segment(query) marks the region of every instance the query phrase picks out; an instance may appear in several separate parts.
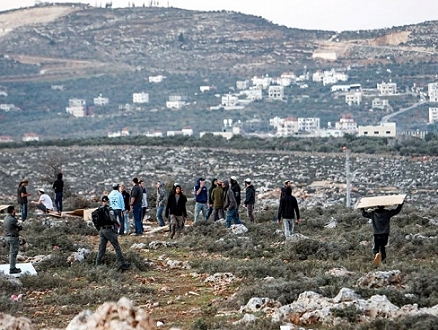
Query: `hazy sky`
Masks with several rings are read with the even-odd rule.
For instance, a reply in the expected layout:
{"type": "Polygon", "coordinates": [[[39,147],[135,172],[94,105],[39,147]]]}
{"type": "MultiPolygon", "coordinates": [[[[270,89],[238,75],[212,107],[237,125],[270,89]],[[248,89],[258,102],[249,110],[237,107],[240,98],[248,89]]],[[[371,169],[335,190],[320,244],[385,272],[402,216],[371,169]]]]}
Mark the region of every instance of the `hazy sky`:
{"type": "MultiPolygon", "coordinates": [[[[418,23],[428,20],[438,20],[438,0],[113,0],[113,7],[125,7],[133,3],[137,6],[147,5],[152,1],[160,6],[168,6],[198,10],[231,10],[264,17],[274,23],[291,27],[307,29],[317,29],[341,31],[347,30],[373,29],[418,23]]],[[[35,0],[0,0],[0,11],[27,6],[35,5],[35,0]]],[[[112,0],[55,0],[54,2],[76,2],[87,3],[93,6],[100,6],[112,0]]]]}

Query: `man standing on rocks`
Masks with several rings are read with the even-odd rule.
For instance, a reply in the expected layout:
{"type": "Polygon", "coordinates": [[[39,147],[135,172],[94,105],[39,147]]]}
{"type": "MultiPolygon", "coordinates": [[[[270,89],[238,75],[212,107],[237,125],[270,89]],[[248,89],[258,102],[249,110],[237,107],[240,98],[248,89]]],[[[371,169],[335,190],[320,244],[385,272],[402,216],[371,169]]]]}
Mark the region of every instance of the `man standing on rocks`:
{"type": "Polygon", "coordinates": [[[27,219],[28,207],[28,199],[27,197],[32,195],[31,193],[27,193],[27,191],[26,187],[28,186],[29,180],[27,179],[23,179],[19,184],[17,191],[17,195],[18,203],[21,207],[21,221],[25,221],[27,219]]]}
{"type": "Polygon", "coordinates": [[[207,220],[207,210],[208,194],[208,190],[206,186],[205,185],[205,180],[204,178],[201,178],[197,179],[196,184],[194,187],[195,200],[194,217],[194,223],[198,223],[199,213],[202,213],[202,220],[205,221],[207,220]]]}
{"type": "Polygon", "coordinates": [[[290,186],[286,186],[283,197],[281,197],[278,211],[277,220],[279,224],[282,218],[283,222],[285,238],[289,239],[293,233],[294,229],[294,220],[296,215],[297,223],[301,222],[299,209],[297,200],[292,194],[292,189],[290,186]]]}
{"type": "Polygon", "coordinates": [[[140,187],[138,178],[133,178],[132,183],[133,187],[131,191],[131,195],[130,208],[133,213],[134,224],[135,230],[135,234],[133,235],[142,235],[143,233],[142,214],[143,189],[140,187]]]}
{"type": "Polygon", "coordinates": [[[14,206],[7,206],[7,214],[4,220],[3,225],[5,232],[5,237],[7,244],[9,248],[9,254],[10,274],[16,274],[21,273],[21,269],[16,267],[16,261],[19,249],[19,233],[22,229],[22,226],[18,222],[15,216],[15,210],[14,206]]]}
{"type": "Polygon", "coordinates": [[[251,178],[247,178],[244,182],[245,184],[246,192],[244,204],[247,209],[247,213],[250,220],[250,222],[254,223],[255,222],[254,215],[255,193],[255,189],[251,182],[251,178]]]}
{"type": "Polygon", "coordinates": [[[388,244],[388,240],[390,231],[390,221],[391,217],[398,214],[401,210],[404,204],[404,203],[398,205],[396,209],[388,210],[383,206],[378,206],[377,209],[366,212],[364,208],[361,209],[362,215],[367,218],[371,219],[374,237],[374,244],[373,248],[374,258],[374,265],[377,266],[381,261],[386,263],[386,245],[388,244]]]}

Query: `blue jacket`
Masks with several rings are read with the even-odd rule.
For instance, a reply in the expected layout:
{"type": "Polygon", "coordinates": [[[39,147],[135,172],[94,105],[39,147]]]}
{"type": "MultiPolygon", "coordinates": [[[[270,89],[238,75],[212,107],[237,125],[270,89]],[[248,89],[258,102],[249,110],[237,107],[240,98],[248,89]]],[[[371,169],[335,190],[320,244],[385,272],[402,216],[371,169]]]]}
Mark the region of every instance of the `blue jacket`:
{"type": "Polygon", "coordinates": [[[199,191],[200,185],[200,179],[201,178],[197,179],[196,184],[194,188],[195,200],[195,202],[202,203],[207,203],[208,201],[208,190],[204,183],[204,185],[199,193],[197,194],[198,189],[199,191]]]}
{"type": "Polygon", "coordinates": [[[110,206],[112,209],[117,210],[119,209],[123,211],[124,209],[125,211],[125,203],[122,195],[118,190],[114,189],[115,190],[112,190],[108,196],[109,200],[110,206]]]}

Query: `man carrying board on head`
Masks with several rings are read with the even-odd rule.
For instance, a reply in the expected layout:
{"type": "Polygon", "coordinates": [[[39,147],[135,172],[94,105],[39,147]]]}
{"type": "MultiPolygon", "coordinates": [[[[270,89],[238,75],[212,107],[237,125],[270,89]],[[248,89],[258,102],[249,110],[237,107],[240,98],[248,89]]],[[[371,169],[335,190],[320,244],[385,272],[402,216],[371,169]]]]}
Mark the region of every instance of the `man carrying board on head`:
{"type": "Polygon", "coordinates": [[[399,213],[404,205],[404,200],[402,203],[397,206],[397,208],[389,210],[382,205],[378,205],[376,209],[366,211],[365,208],[361,208],[362,215],[367,218],[371,219],[374,237],[374,244],[373,248],[374,258],[374,265],[378,265],[380,261],[385,262],[386,258],[386,250],[385,248],[388,243],[388,239],[390,231],[390,221],[391,217],[399,213]]]}

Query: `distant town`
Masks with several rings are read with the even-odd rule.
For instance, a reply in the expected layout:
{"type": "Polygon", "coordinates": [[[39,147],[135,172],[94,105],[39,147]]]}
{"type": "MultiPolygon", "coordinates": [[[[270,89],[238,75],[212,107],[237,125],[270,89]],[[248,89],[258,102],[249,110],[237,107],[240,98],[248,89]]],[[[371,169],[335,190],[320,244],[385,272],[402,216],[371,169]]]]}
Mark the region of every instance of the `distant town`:
{"type": "MultiPolygon", "coordinates": [[[[377,83],[375,88],[362,88],[360,83],[349,84],[349,77],[346,70],[332,69],[327,71],[319,70],[312,73],[308,72],[298,76],[291,72],[284,72],[278,77],[272,77],[268,75],[236,81],[235,92],[221,95],[213,94],[215,98],[220,98],[220,103],[209,108],[210,112],[221,109],[232,112],[242,110],[252,102],[265,100],[273,102],[285,100],[285,88],[295,84],[304,90],[308,88],[308,81],[320,84],[325,87],[329,88],[334,98],[343,98],[348,106],[359,105],[366,99],[370,100],[370,111],[377,110],[383,110],[390,114],[382,119],[378,125],[360,125],[350,114],[341,116],[337,122],[322,125],[319,117],[296,117],[288,116],[284,118],[276,117],[269,119],[269,125],[272,129],[272,133],[254,134],[260,136],[283,137],[287,136],[308,137],[341,137],[347,134],[361,136],[384,137],[395,137],[397,133],[397,124],[389,119],[398,113],[393,112],[390,102],[387,97],[395,97],[403,94],[398,91],[397,84],[390,80],[377,83]]],[[[94,97],[92,106],[79,97],[67,100],[68,104],[64,110],[73,117],[94,117],[93,108],[108,106],[113,101],[101,94],[94,97]]],[[[413,86],[408,92],[419,99],[417,105],[425,103],[438,103],[438,82],[430,82],[427,87],[427,92],[413,86]]],[[[246,134],[242,129],[242,122],[224,118],[222,131],[203,131],[199,133],[199,138],[208,133],[222,136],[227,139],[239,134],[246,134]]],[[[118,108],[120,112],[138,110],[149,103],[150,97],[148,91],[132,91],[132,104],[119,104],[118,108]]],[[[176,94],[169,95],[165,105],[168,109],[180,111],[189,103],[188,95],[176,94]]],[[[181,127],[181,130],[160,131],[146,132],[142,135],[153,137],[183,135],[194,136],[192,127],[181,127]]],[[[108,137],[119,137],[132,135],[128,126],[120,130],[108,132],[108,137]]],[[[438,121],[438,104],[437,107],[429,107],[429,123],[432,124],[438,121]]],[[[34,132],[25,132],[22,137],[23,142],[39,141],[40,137],[34,132]]],[[[21,111],[14,104],[0,103],[0,111],[21,111]]],[[[162,75],[148,77],[149,83],[160,84],[167,78],[162,75]]],[[[215,86],[204,85],[199,87],[200,94],[215,90],[215,86]]],[[[0,142],[16,142],[9,136],[0,136],[0,142]]],[[[64,90],[64,85],[51,85],[52,90],[64,90]]],[[[426,132],[417,132],[411,132],[422,139],[426,132]]],[[[8,96],[7,92],[3,90],[0,94],[3,98],[8,96]]]]}

